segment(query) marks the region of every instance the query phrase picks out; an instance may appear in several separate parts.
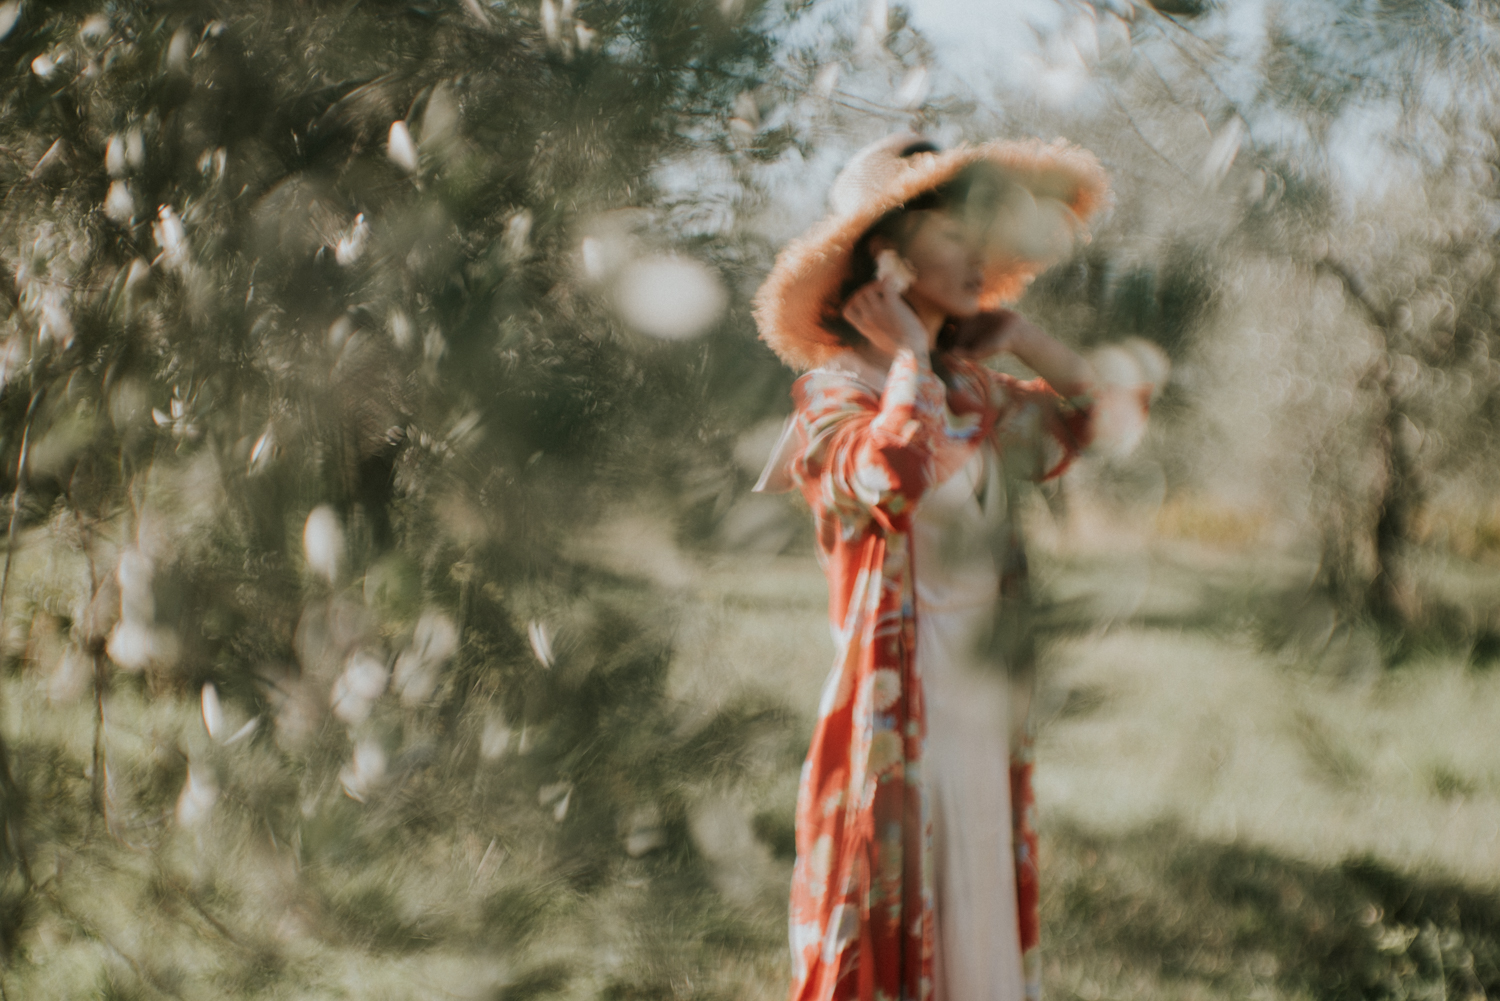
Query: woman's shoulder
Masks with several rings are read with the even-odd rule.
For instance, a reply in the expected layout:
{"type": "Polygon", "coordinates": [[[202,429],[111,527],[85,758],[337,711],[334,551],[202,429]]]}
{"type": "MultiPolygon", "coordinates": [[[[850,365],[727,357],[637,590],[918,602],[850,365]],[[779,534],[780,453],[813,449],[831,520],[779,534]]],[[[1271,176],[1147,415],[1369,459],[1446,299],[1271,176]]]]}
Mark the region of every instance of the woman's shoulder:
{"type": "Polygon", "coordinates": [[[851,349],[843,349],[820,365],[807,371],[796,382],[796,391],[799,396],[820,392],[841,392],[878,397],[883,392],[887,373],[851,349]]]}
{"type": "Polygon", "coordinates": [[[802,378],[814,377],[819,380],[852,382],[877,393],[883,391],[888,372],[852,349],[846,348],[837,352],[822,364],[808,371],[802,378]]]}

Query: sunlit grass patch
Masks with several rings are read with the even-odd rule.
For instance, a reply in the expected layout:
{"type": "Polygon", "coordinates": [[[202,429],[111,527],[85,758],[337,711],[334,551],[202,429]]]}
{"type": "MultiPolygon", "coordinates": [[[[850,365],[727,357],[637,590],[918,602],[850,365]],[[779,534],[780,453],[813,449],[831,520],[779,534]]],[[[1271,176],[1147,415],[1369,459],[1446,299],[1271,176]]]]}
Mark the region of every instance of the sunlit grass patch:
{"type": "Polygon", "coordinates": [[[1197,837],[1243,838],[1302,859],[1334,864],[1350,854],[1370,854],[1388,864],[1450,874],[1492,885],[1500,878],[1500,785],[1495,782],[1500,740],[1490,722],[1500,711],[1500,679],[1449,661],[1351,680],[1336,680],[1279,662],[1248,635],[1239,637],[1122,626],[1103,636],[1058,642],[1049,653],[1051,692],[1042,701],[1054,714],[1038,741],[1038,792],[1043,808],[1092,830],[1119,831],[1173,817],[1197,837]],[[1090,703],[1089,712],[1066,712],[1070,701],[1090,703]]]}
{"type": "Polygon", "coordinates": [[[1183,539],[1213,546],[1242,549],[1253,545],[1262,539],[1270,523],[1270,517],[1263,511],[1237,507],[1200,495],[1179,493],[1168,498],[1155,514],[1154,529],[1159,537],[1173,539],[1183,539]]]}
{"type": "Polygon", "coordinates": [[[1442,548],[1464,558],[1494,564],[1500,563],[1500,503],[1492,501],[1486,502],[1467,495],[1433,501],[1423,506],[1414,517],[1413,538],[1420,542],[1442,548]]]}

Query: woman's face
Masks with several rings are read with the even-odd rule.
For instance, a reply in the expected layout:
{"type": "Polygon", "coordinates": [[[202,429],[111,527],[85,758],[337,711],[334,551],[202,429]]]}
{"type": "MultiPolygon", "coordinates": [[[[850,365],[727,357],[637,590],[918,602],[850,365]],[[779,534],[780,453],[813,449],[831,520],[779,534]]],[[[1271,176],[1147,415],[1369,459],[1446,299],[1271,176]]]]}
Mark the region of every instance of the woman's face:
{"type": "Polygon", "coordinates": [[[917,276],[904,294],[918,313],[928,310],[939,311],[951,318],[960,319],[977,314],[984,281],[984,234],[978,227],[942,209],[913,212],[915,217],[899,251],[917,276]]]}

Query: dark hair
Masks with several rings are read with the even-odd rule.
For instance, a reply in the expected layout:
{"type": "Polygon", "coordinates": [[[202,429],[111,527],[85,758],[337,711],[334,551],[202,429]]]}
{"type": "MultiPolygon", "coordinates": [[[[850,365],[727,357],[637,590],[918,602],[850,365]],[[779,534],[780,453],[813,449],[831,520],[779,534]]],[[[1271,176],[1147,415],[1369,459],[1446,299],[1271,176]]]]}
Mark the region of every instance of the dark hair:
{"type": "MultiPolygon", "coordinates": [[[[884,214],[859,238],[852,250],[848,272],[823,317],[823,325],[838,337],[845,346],[854,347],[864,342],[864,337],[842,316],[842,308],[853,293],[876,277],[877,265],[870,244],[874,237],[885,237],[900,247],[910,235],[913,213],[924,211],[947,211],[986,226],[998,213],[1009,181],[995,166],[981,162],[966,167],[946,183],[923,193],[884,214]]],[[[918,143],[902,152],[902,156],[937,151],[930,143],[918,143]]],[[[944,339],[951,332],[946,330],[939,337],[938,352],[945,350],[944,339]]]]}

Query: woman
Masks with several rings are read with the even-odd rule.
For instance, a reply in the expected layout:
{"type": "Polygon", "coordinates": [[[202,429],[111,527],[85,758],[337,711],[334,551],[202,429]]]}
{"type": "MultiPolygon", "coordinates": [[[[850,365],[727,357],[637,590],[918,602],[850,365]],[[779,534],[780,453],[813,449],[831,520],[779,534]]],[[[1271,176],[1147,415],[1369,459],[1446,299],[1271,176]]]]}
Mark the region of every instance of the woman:
{"type": "Polygon", "coordinates": [[[830,196],[833,214],[785,249],[755,301],[761,335],[787,364],[805,372],[794,388],[796,409],[757,489],[800,489],[815,514],[820,557],[829,580],[831,621],[838,651],[801,781],[791,908],[794,1000],[1013,1001],[1038,995],[1035,847],[1023,726],[1015,726],[1003,673],[984,668],[1009,646],[1005,671],[1025,671],[1024,637],[1002,624],[1024,583],[1024,558],[1007,511],[1015,480],[1056,477],[1095,430],[1094,375],[1088,362],[999,304],[1016,296],[1106,197],[1104,174],[1090,153],[1062,145],[992,143],[943,151],[919,136],[902,133],[866,148],[841,173],[830,196]],[[1026,383],[988,370],[978,360],[999,353],[1013,354],[1043,378],[1026,383]]]}

